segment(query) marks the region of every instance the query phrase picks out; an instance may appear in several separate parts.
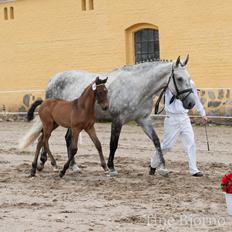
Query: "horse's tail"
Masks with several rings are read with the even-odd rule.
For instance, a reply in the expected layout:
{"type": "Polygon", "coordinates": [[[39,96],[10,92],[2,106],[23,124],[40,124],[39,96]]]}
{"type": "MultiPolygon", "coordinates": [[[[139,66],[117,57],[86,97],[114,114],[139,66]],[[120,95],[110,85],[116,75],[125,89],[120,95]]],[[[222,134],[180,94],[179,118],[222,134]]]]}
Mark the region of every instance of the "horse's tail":
{"type": "Polygon", "coordinates": [[[23,150],[31,144],[37,139],[40,134],[42,130],[43,126],[42,127],[42,123],[39,117],[36,117],[34,121],[32,126],[28,132],[26,133],[24,137],[19,140],[18,148],[22,151],[23,150]]]}
{"type": "Polygon", "coordinates": [[[39,106],[41,103],[42,105],[43,100],[36,100],[31,106],[29,110],[28,111],[27,116],[27,120],[30,121],[34,118],[34,112],[38,105],[39,106]]]}

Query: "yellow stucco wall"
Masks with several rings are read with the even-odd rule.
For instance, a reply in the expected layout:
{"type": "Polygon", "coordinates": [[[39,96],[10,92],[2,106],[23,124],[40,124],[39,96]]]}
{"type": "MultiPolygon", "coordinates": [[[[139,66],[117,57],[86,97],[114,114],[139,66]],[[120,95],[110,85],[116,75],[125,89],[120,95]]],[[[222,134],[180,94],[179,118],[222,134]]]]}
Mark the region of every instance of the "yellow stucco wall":
{"type": "MultiPolygon", "coordinates": [[[[91,71],[107,71],[128,63],[133,63],[133,47],[130,43],[130,28],[137,24],[141,25],[148,24],[159,29],[161,59],[174,59],[179,55],[190,54],[189,70],[198,87],[205,88],[232,88],[232,6],[231,1],[211,0],[180,0],[175,1],[169,0],[94,0],[94,10],[88,10],[89,6],[87,1],[87,11],[82,11],[81,0],[17,0],[12,2],[0,4],[0,110],[2,105],[6,105],[7,110],[18,110],[23,103],[23,97],[31,92],[11,93],[1,92],[11,90],[23,90],[44,89],[49,78],[57,72],[74,69],[83,69],[91,71]],[[4,20],[4,8],[14,7],[15,20],[4,20]]],[[[35,97],[44,95],[36,91],[35,97]]]]}

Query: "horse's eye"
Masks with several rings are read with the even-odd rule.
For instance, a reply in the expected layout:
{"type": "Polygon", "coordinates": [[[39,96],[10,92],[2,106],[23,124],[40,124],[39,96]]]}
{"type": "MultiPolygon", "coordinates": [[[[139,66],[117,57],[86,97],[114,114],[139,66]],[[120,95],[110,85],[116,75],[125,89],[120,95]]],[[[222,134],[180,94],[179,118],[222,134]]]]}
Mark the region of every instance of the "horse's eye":
{"type": "Polygon", "coordinates": [[[183,80],[183,79],[184,78],[180,77],[176,79],[180,82],[184,81],[183,80]]]}

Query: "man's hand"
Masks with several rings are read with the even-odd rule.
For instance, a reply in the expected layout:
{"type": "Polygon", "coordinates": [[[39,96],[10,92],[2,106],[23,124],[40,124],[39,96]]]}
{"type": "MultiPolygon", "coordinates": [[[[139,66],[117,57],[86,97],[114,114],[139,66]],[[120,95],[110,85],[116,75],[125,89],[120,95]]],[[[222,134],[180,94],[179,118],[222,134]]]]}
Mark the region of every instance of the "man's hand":
{"type": "Polygon", "coordinates": [[[202,124],[204,125],[208,123],[208,117],[206,116],[202,116],[202,124]]]}

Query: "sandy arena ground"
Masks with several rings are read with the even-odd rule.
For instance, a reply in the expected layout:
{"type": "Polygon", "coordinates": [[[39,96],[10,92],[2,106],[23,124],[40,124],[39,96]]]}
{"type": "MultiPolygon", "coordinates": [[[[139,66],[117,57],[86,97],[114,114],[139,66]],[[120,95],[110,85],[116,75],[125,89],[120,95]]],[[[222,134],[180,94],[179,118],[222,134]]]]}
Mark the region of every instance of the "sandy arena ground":
{"type": "MultiPolygon", "coordinates": [[[[226,127],[212,127],[208,129],[211,152],[207,151],[204,127],[194,127],[196,138],[199,168],[206,174],[201,178],[191,177],[188,172],[187,158],[179,141],[173,150],[166,156],[167,166],[171,172],[169,177],[165,178],[158,175],[152,177],[148,175],[148,161],[153,150],[153,145],[138,126],[134,125],[124,126],[116,155],[115,164],[120,176],[114,178],[106,176],[100,167],[98,155],[92,143],[85,133],[83,133],[83,144],[79,146],[77,158],[82,170],[82,174],[68,172],[63,179],[58,178],[58,173],[53,172],[49,161],[47,163],[45,169],[34,178],[28,178],[35,145],[29,147],[28,151],[20,154],[17,150],[17,141],[32,124],[21,122],[0,122],[0,231],[15,231],[19,232],[24,231],[79,231],[173,231],[231,231],[232,225],[232,218],[227,215],[224,196],[220,189],[220,180],[222,175],[232,169],[232,128],[226,127]]],[[[60,168],[66,160],[66,151],[64,137],[65,129],[58,129],[53,135],[50,143],[52,151],[58,162],[60,168]]],[[[98,124],[96,126],[99,137],[102,143],[106,160],[109,152],[110,123],[98,124]]],[[[157,131],[162,139],[163,128],[158,126],[157,131]]]]}

